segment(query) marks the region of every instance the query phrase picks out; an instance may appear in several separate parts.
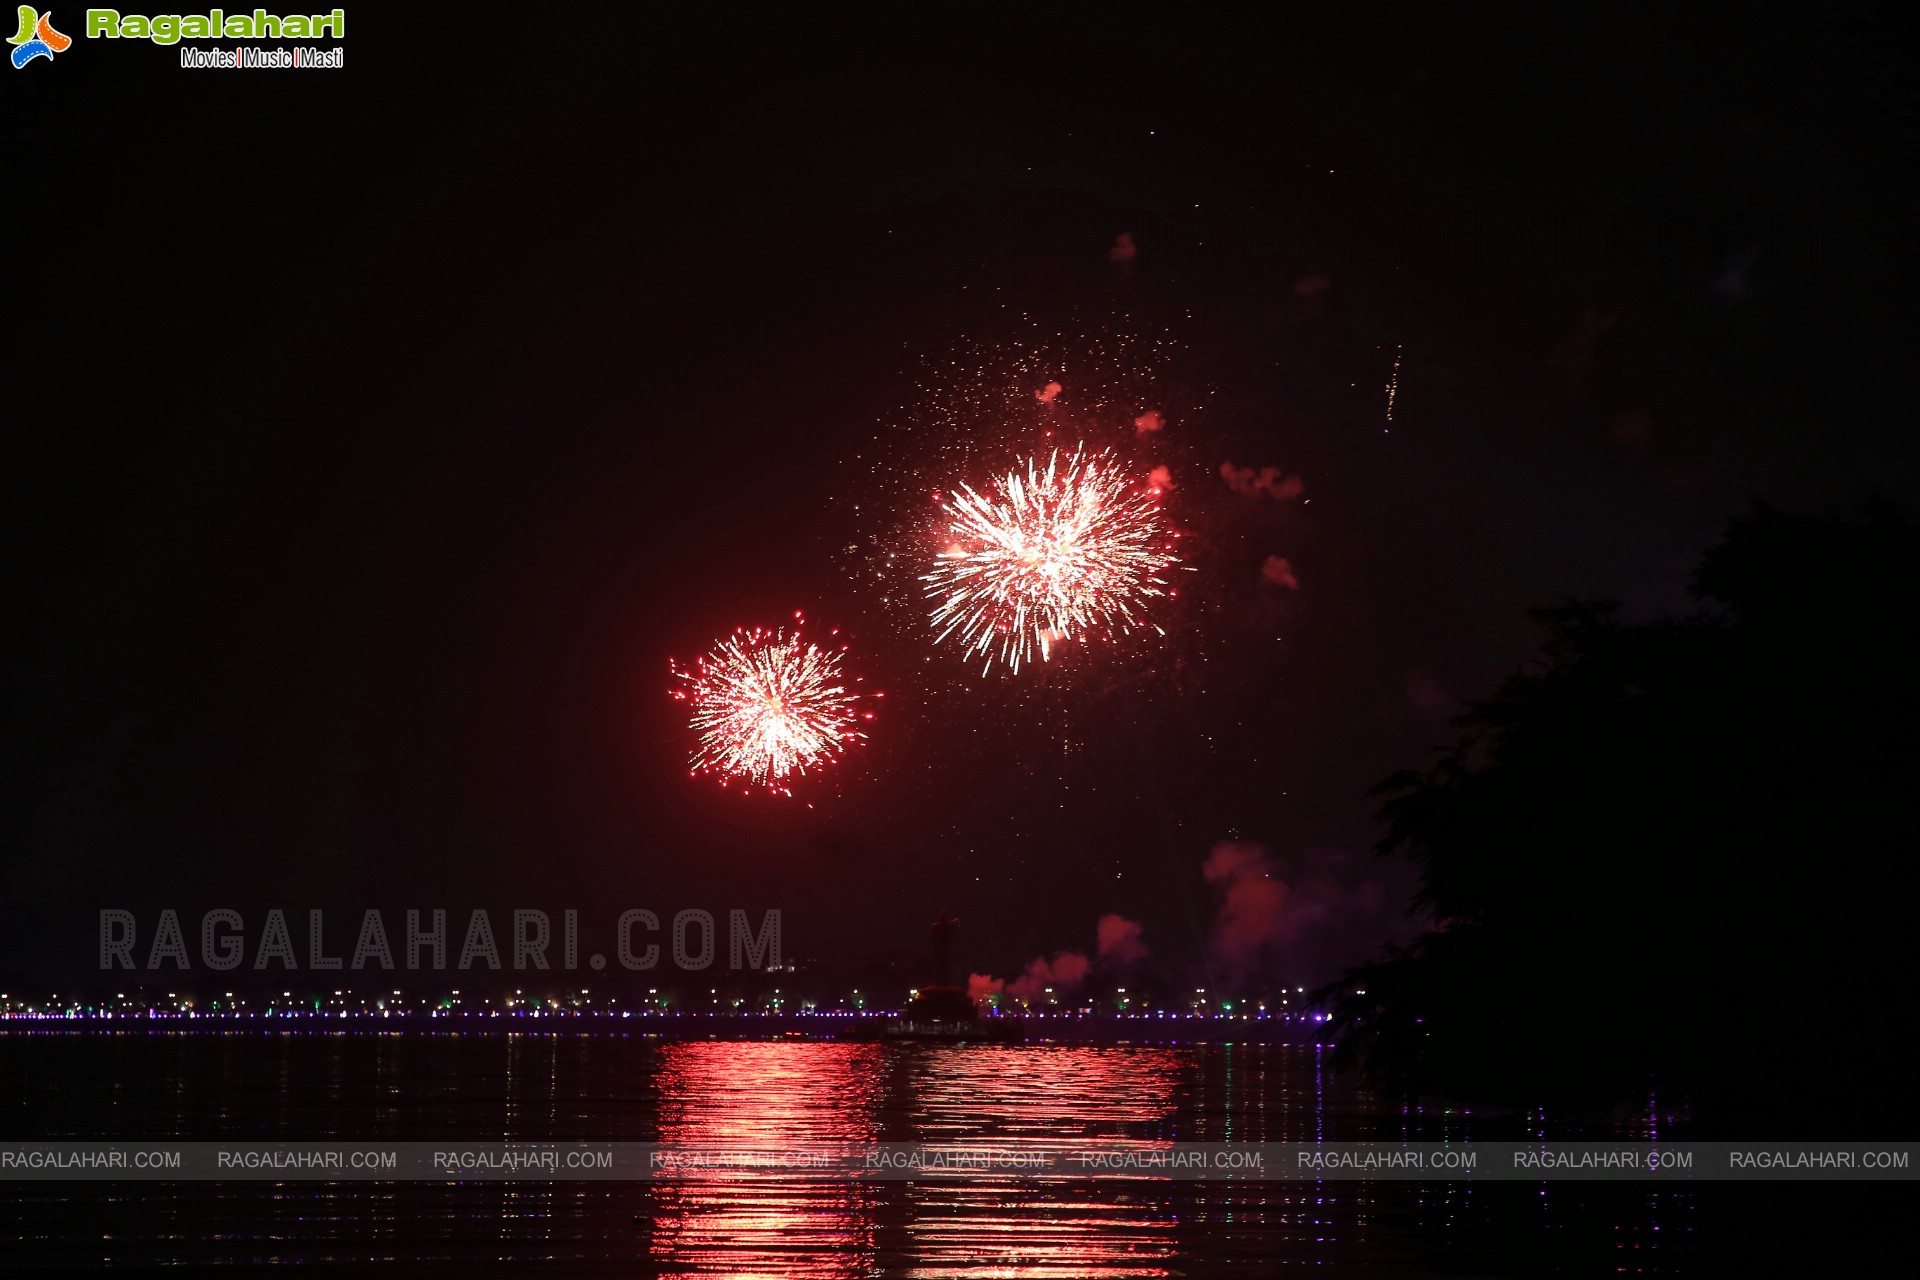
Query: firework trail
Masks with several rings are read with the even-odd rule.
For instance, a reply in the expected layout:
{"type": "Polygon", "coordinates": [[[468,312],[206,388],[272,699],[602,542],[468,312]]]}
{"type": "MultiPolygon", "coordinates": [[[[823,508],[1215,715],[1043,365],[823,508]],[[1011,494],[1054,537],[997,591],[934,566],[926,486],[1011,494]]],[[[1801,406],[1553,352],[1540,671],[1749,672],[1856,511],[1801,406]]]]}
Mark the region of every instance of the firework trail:
{"type": "Polygon", "coordinates": [[[1036,655],[1045,662],[1057,640],[1141,626],[1144,602],[1169,593],[1162,572],[1175,563],[1153,491],[1128,479],[1110,450],[1088,454],[1078,445],[1067,459],[1056,450],[1043,465],[1035,457],[992,481],[985,496],[963,483],[949,502],[951,544],[921,578],[939,643],[956,636],[970,655],[984,656],[989,670],[995,655],[1015,673],[1036,655]]]}
{"type": "Polygon", "coordinates": [[[673,664],[674,698],[690,703],[698,744],[690,761],[693,774],[707,773],[790,796],[789,781],[796,775],[834,762],[849,744],[865,739],[856,726],[873,715],[857,708],[862,695],[850,689],[841,663],[844,650],[825,650],[803,640],[797,616],[794,631],[739,628],[687,671],[673,664]]]}
{"type": "Polygon", "coordinates": [[[1397,390],[1398,375],[1400,370],[1404,348],[1404,344],[1397,344],[1392,369],[1385,387],[1386,402],[1385,413],[1385,420],[1389,425],[1393,419],[1393,413],[1397,390]]]}

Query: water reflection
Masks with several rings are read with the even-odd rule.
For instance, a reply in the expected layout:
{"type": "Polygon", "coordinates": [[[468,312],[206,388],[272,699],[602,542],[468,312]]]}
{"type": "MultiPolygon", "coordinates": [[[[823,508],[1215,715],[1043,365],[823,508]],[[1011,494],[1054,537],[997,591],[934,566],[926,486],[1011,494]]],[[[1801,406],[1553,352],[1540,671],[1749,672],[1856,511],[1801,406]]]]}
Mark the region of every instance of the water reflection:
{"type": "MultiPolygon", "coordinates": [[[[1320,1277],[1713,1273],[1700,1260],[1715,1233],[1777,1229],[1742,1212],[1754,1190],[1741,1184],[1308,1181],[1256,1184],[1141,1177],[1037,1184],[1016,1174],[857,1182],[755,1174],[646,1182],[230,1183],[15,1183],[0,1201],[0,1271],[168,1270],[186,1275],[288,1262],[461,1279],[496,1263],[548,1276],[624,1280],[648,1276],[1255,1276],[1311,1268],[1320,1277]]],[[[1176,1142],[1567,1140],[1593,1136],[1667,1141],[1687,1124],[1664,1100],[1607,1121],[1423,1107],[1374,1095],[1334,1076],[1313,1047],[995,1046],[862,1045],[809,1042],[664,1044],[641,1036],[88,1036],[0,1039],[0,1137],[382,1138],[660,1140],[692,1146],[921,1142],[1026,1147],[1055,1143],[1151,1150],[1176,1142]]]]}
{"type": "MultiPolygon", "coordinates": [[[[1104,1150],[1164,1149],[1178,1137],[1172,1117],[1186,1056],[1174,1050],[1048,1046],[983,1051],[937,1047],[915,1053],[907,1069],[913,1131],[924,1139],[959,1138],[1011,1148],[1098,1137],[1104,1150]]],[[[916,1264],[905,1274],[920,1277],[980,1276],[1057,1278],[1168,1275],[1177,1249],[1177,1219],[1165,1197],[1152,1191],[1164,1178],[1064,1185],[1053,1182],[1041,1190],[1028,1180],[1009,1177],[903,1184],[908,1252],[916,1264]]]]}
{"type": "Polygon", "coordinates": [[[1062,1139],[1101,1135],[1174,1139],[1170,1124],[1176,1091],[1188,1056],[1179,1050],[1052,1046],[981,1048],[931,1047],[916,1051],[908,1064],[913,1129],[918,1138],[1023,1136],[1062,1139]]]}
{"type": "MultiPolygon", "coordinates": [[[[875,1116],[882,1049],[865,1045],[715,1042],[674,1045],[663,1050],[657,1080],[660,1097],[659,1141],[692,1146],[775,1146],[805,1143],[865,1143],[877,1140],[875,1116]]],[[[652,1184],[650,1253],[662,1276],[809,1277],[823,1280],[867,1274],[874,1251],[875,1214],[873,1185],[832,1180],[719,1174],[687,1177],[652,1184]]]]}

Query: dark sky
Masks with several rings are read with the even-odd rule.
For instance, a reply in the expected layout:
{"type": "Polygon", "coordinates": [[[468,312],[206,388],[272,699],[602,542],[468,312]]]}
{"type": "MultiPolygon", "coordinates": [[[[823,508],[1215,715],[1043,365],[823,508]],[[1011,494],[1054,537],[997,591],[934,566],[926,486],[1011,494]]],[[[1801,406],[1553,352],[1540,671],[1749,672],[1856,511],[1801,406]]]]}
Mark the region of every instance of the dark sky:
{"type": "Polygon", "coordinates": [[[1682,607],[1693,558],[1748,500],[1841,505],[1915,486],[1906,372],[1914,114],[1909,51],[1871,4],[1728,26],[1656,4],[1476,19],[1366,14],[1142,17],[1054,8],[1048,16],[737,17],[701,27],[657,9],[543,11],[533,26],[351,8],[342,72],[184,71],[172,49],[96,40],[4,76],[8,187],[4,903],[0,975],[45,986],[87,974],[99,907],[237,909],[545,907],[782,907],[789,950],[846,968],[919,949],[936,907],[963,916],[969,967],[1008,975],[1034,954],[1090,945],[1099,914],[1134,916],[1169,974],[1203,958],[1216,907],[1200,866],[1220,840],[1257,842],[1328,911],[1277,948],[1274,972],[1310,981],[1399,929],[1405,874],[1373,860],[1368,786],[1441,740],[1449,701],[1476,695],[1529,654],[1528,607],[1571,596],[1619,598],[1638,614],[1682,607]],[[867,473],[849,462],[911,400],[929,354],[1116,328],[1173,335],[1185,348],[1173,376],[1211,396],[1186,450],[1302,475],[1311,504],[1249,505],[1198,469],[1182,495],[1203,564],[1185,633],[1127,680],[1043,679],[1023,689],[924,678],[926,645],[878,622],[839,559],[867,473]],[[684,776],[686,736],[665,672],[735,626],[793,612],[847,626],[890,701],[869,746],[799,800],[741,799],[684,776]],[[1257,583],[1267,553],[1294,565],[1297,591],[1257,583]],[[1390,433],[1382,393],[1396,347],[1404,351],[1390,433]],[[1139,246],[1130,268],[1108,261],[1119,233],[1139,246]]]}

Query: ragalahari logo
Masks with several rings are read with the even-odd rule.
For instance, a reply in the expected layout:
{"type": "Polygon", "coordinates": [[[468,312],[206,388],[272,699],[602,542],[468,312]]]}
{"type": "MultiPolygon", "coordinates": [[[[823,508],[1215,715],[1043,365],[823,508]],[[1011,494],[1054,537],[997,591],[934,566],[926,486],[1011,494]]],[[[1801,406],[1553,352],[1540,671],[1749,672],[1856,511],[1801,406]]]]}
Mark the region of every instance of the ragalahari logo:
{"type": "Polygon", "coordinates": [[[8,40],[15,47],[11,55],[12,65],[18,70],[37,57],[52,58],[55,53],[64,52],[72,45],[71,38],[55,30],[50,22],[51,13],[39,14],[33,7],[21,6],[18,10],[19,28],[17,34],[8,40]]]}

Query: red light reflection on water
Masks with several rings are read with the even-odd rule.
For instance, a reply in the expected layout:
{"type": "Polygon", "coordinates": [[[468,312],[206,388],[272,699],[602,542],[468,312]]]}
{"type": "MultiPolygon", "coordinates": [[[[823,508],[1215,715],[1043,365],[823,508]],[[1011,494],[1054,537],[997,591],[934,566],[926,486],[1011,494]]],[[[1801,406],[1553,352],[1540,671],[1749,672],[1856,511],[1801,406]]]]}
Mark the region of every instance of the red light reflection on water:
{"type": "MultiPolygon", "coordinates": [[[[657,1083],[661,1094],[659,1141],[696,1147],[875,1142],[874,1116],[882,1050],[875,1046],[810,1043],[687,1043],[665,1047],[657,1083]]],[[[874,1248],[874,1186],[834,1180],[723,1174],[679,1177],[654,1184],[651,1252],[662,1276],[805,1277],[823,1279],[864,1275],[874,1248]]]]}
{"type": "Polygon", "coordinates": [[[911,1068],[915,1137],[931,1139],[953,1136],[1029,1135],[1037,1137],[1074,1138],[1095,1134],[1138,1138],[1137,1128],[1165,1122],[1173,1113],[1176,1087],[1187,1060],[1176,1050],[1053,1046],[987,1048],[947,1047],[924,1050],[911,1068]]]}
{"type": "MultiPolygon", "coordinates": [[[[1188,1063],[1179,1051],[1040,1046],[986,1050],[943,1047],[918,1054],[909,1075],[915,1137],[1013,1148],[1097,1139],[1101,1150],[1117,1152],[1154,1150],[1170,1146],[1178,1086],[1188,1063]]],[[[1078,1280],[1094,1276],[1169,1276],[1177,1224],[1163,1197],[1139,1194],[1141,1182],[1038,1183],[1012,1176],[898,1184],[906,1194],[914,1265],[906,1274],[917,1277],[1019,1277],[1028,1280],[1078,1280]]]]}
{"type": "MultiPolygon", "coordinates": [[[[1095,1139],[1111,1151],[1162,1149],[1180,1136],[1172,1130],[1186,1060],[1179,1051],[1066,1047],[960,1047],[870,1046],[789,1042],[680,1044],[662,1050],[660,1141],[680,1146],[773,1149],[795,1144],[860,1145],[879,1142],[925,1141],[1016,1149],[1095,1139]]],[[[1098,1182],[1040,1181],[1015,1173],[933,1176],[911,1182],[720,1172],[675,1175],[652,1184],[651,1258],[662,1276],[825,1277],[872,1275],[878,1257],[910,1260],[898,1273],[925,1277],[996,1276],[1054,1279],[1170,1275],[1177,1223],[1166,1197],[1148,1190],[1162,1178],[1098,1182]]]]}

